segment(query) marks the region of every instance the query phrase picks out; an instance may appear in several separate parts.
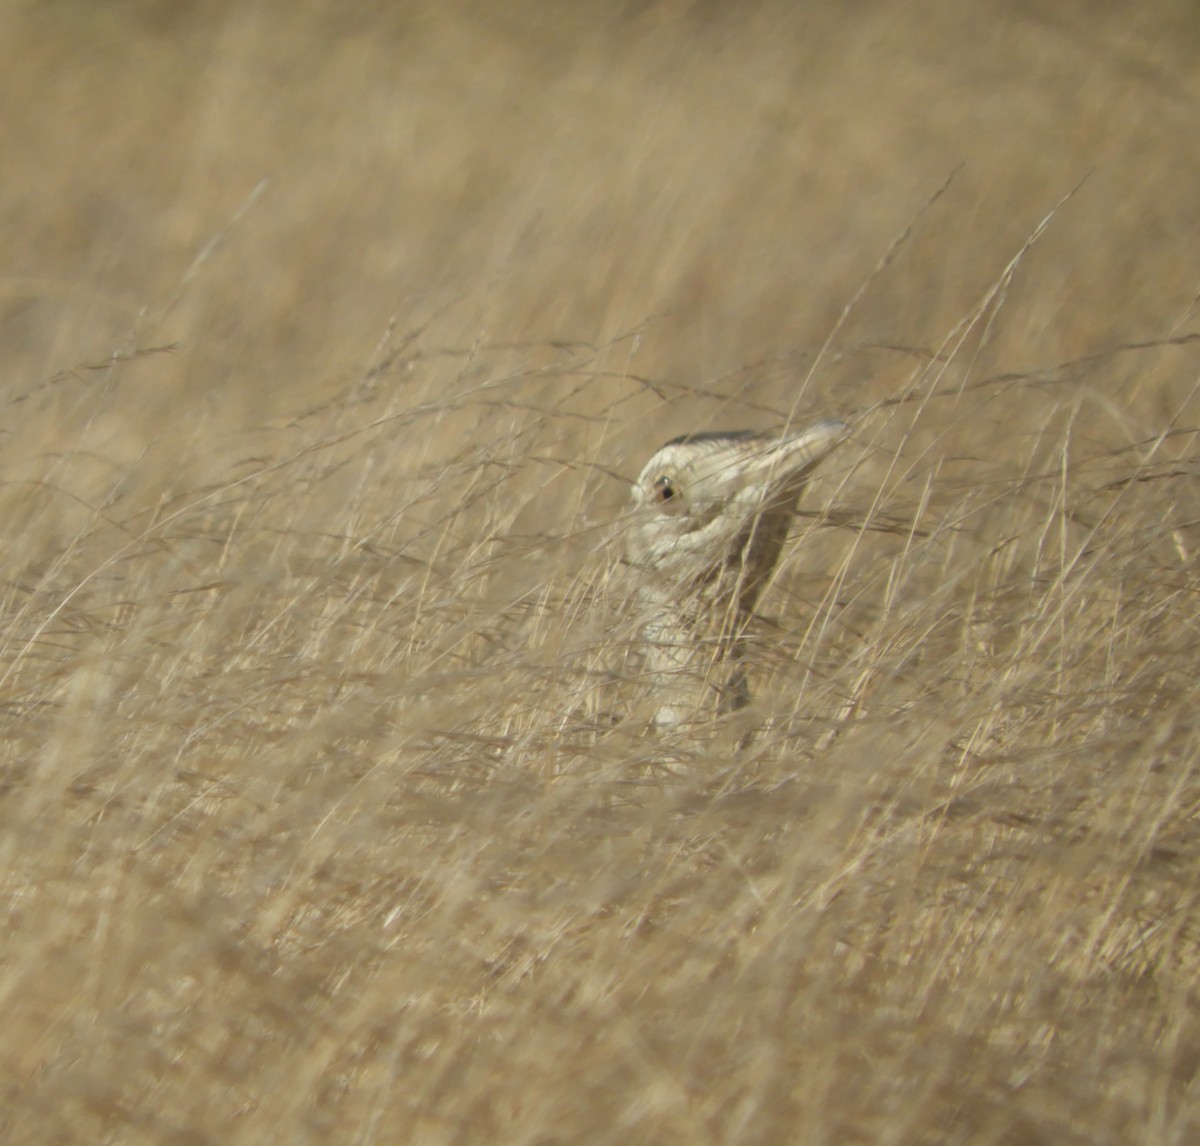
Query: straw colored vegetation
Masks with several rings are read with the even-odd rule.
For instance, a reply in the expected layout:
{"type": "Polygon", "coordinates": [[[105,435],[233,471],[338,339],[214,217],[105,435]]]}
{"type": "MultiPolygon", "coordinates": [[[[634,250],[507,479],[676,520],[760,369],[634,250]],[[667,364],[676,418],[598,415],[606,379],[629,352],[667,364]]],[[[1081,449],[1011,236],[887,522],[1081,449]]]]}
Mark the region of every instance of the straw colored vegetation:
{"type": "Polygon", "coordinates": [[[997,3],[370,3],[9,0],[1,19],[0,724],[0,1138],[11,1143],[1155,1143],[1199,1140],[1200,636],[1198,629],[1200,312],[1200,23],[1191,4],[997,3]],[[753,703],[712,726],[654,733],[620,531],[630,480],[663,440],[693,430],[797,426],[825,416],[848,421],[853,434],[818,471],[749,635],[753,703]]]}

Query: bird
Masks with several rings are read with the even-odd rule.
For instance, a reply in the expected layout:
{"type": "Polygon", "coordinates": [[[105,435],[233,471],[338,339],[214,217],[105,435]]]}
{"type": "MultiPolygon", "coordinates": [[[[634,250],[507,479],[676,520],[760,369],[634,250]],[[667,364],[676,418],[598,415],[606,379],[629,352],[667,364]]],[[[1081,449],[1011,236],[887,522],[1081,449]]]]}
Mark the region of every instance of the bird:
{"type": "Polygon", "coordinates": [[[641,633],[646,675],[655,694],[654,726],[661,732],[691,726],[710,716],[734,711],[748,704],[744,632],[759,598],[778,561],[797,508],[798,499],[814,469],[850,432],[845,423],[827,418],[800,430],[773,434],[746,430],[703,432],[676,437],[655,451],[632,486],[632,506],[625,532],[625,561],[635,574],[635,598],[642,613],[641,633]]]}

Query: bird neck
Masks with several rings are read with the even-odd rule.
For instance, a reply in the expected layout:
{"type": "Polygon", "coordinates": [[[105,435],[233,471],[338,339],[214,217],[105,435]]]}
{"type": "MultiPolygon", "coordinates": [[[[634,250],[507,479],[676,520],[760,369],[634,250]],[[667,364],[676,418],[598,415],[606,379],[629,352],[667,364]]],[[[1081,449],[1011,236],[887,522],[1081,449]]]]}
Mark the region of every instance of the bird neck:
{"type": "Polygon", "coordinates": [[[745,620],[729,596],[724,597],[725,608],[714,610],[711,602],[706,601],[707,594],[695,592],[683,600],[654,610],[643,628],[647,675],[658,705],[654,723],[660,728],[673,728],[741,708],[748,702],[748,690],[742,662],[742,631],[745,620]]]}

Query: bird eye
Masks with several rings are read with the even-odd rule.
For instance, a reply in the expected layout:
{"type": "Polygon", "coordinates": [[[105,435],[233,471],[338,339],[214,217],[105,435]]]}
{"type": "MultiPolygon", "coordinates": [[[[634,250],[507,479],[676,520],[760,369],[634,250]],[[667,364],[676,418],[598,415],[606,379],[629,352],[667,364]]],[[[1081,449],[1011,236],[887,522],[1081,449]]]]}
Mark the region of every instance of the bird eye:
{"type": "Polygon", "coordinates": [[[682,494],[674,480],[670,476],[661,475],[653,482],[652,491],[653,498],[658,507],[668,513],[675,513],[683,511],[684,507],[682,494]]]}

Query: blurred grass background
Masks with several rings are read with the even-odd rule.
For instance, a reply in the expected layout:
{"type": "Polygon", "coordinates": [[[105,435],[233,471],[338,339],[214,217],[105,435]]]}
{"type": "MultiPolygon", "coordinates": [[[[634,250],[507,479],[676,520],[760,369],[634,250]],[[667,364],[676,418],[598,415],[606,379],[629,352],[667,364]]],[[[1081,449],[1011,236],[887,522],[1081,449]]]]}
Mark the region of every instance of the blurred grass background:
{"type": "Polygon", "coordinates": [[[1191,3],[703,2],[540,4],[10,0],[1,13],[0,501],[6,525],[0,641],[3,1138],[13,1142],[753,1142],[1190,1143],[1197,1135],[1197,615],[1194,586],[1200,200],[1200,19],[1191,3]],[[646,737],[629,594],[612,534],[641,461],[664,439],[693,429],[776,426],[829,415],[853,421],[854,441],[821,473],[763,612],[752,743],[646,737]]]}

